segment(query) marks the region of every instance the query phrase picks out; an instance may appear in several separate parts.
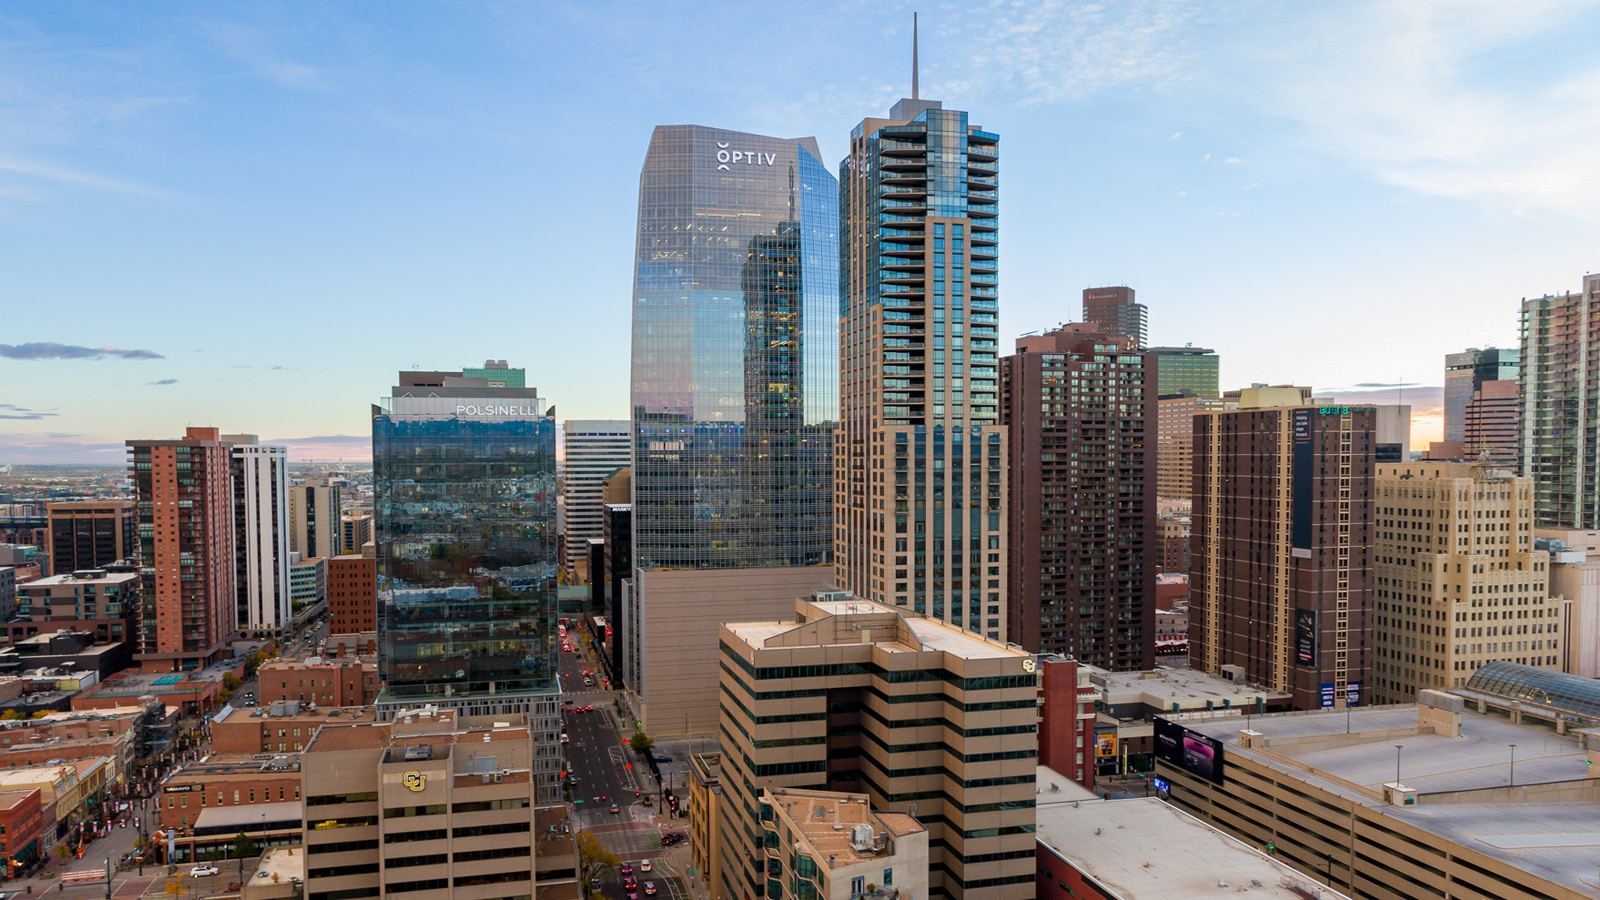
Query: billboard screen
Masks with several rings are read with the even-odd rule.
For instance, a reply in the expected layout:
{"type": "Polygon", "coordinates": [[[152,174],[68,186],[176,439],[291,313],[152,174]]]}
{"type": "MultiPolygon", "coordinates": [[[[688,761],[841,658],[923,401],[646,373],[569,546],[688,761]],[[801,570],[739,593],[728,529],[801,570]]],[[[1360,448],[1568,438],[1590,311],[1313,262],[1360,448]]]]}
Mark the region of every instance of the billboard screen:
{"type": "Polygon", "coordinates": [[[1309,558],[1312,545],[1313,527],[1312,517],[1313,497],[1313,464],[1314,456],[1312,410],[1308,408],[1292,410],[1291,489],[1291,551],[1294,556],[1309,558]]]}
{"type": "Polygon", "coordinates": [[[1317,621],[1318,615],[1316,610],[1297,609],[1295,613],[1295,641],[1296,663],[1302,666],[1316,667],[1317,639],[1317,621]]]}
{"type": "Polygon", "coordinates": [[[1158,716],[1154,722],[1154,753],[1157,758],[1173,766],[1219,785],[1224,784],[1224,747],[1221,741],[1194,731],[1158,716]]]}

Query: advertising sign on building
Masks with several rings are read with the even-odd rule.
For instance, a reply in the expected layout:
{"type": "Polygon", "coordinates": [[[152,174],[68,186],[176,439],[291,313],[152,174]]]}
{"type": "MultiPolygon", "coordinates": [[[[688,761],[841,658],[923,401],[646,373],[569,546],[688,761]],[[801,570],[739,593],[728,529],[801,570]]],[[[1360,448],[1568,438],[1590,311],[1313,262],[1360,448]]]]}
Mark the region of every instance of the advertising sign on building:
{"type": "Polygon", "coordinates": [[[1096,754],[1098,758],[1115,758],[1117,754],[1117,735],[1115,731],[1096,734],[1096,754]]]}
{"type": "Polygon", "coordinates": [[[1333,708],[1336,694],[1334,683],[1330,682],[1321,683],[1320,698],[1320,707],[1324,709],[1333,708]]]}
{"type": "Polygon", "coordinates": [[[1296,660],[1299,665],[1310,667],[1316,667],[1317,639],[1317,623],[1318,615],[1316,610],[1297,609],[1295,616],[1296,629],[1295,634],[1296,660]]]}
{"type": "Polygon", "coordinates": [[[1219,785],[1224,784],[1224,745],[1216,739],[1186,728],[1163,717],[1157,717],[1154,721],[1154,754],[1156,758],[1182,770],[1211,781],[1219,785]]]}

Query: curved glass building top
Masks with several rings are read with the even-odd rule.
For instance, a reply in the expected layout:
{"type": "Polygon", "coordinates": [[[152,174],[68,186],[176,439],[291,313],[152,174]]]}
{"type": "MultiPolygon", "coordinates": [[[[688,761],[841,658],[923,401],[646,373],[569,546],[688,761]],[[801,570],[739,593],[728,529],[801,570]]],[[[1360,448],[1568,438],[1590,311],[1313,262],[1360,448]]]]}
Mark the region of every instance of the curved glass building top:
{"type": "MultiPolygon", "coordinates": [[[[489,386],[488,379],[436,372],[404,372],[392,395],[373,408],[374,526],[378,557],[380,667],[387,698],[422,701],[555,691],[555,587],[557,578],[555,420],[533,388],[489,386]]],[[[522,370],[510,370],[520,385],[522,370]]]]}
{"type": "Polygon", "coordinates": [[[1600,720],[1600,681],[1579,676],[1503,661],[1493,661],[1479,668],[1468,680],[1465,689],[1550,708],[1557,711],[1600,720]]]}
{"type": "Polygon", "coordinates": [[[717,568],[824,564],[830,554],[832,435],[838,407],[838,287],[837,182],[821,162],[814,139],[782,139],[685,124],[655,128],[641,175],[632,334],[633,514],[635,564],[642,568],[717,568]]]}

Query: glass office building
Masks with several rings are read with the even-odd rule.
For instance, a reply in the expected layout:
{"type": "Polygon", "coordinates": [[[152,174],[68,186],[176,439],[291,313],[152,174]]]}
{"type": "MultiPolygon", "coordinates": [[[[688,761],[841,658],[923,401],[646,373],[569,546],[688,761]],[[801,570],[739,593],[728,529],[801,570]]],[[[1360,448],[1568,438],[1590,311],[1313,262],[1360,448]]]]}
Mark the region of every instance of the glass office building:
{"type": "Polygon", "coordinates": [[[1464,441],[1466,437],[1466,408],[1475,392],[1491,381],[1517,381],[1519,377],[1521,356],[1520,348],[1490,348],[1484,349],[1472,348],[1464,352],[1446,354],[1443,440],[1448,441],[1464,441]]]}
{"type": "Polygon", "coordinates": [[[1182,394],[1214,400],[1220,398],[1219,369],[1220,360],[1215,351],[1209,348],[1181,347],[1161,347],[1149,348],[1148,352],[1157,358],[1157,386],[1158,396],[1182,394]]]}
{"type": "Polygon", "coordinates": [[[712,569],[825,565],[831,550],[832,436],[838,409],[838,290],[837,181],[823,165],[814,138],[780,139],[700,126],[657,126],[641,173],[632,340],[633,512],[634,565],[646,569],[712,569]]]}
{"type": "MultiPolygon", "coordinates": [[[[534,388],[490,386],[489,381],[452,372],[402,372],[392,395],[373,408],[374,522],[378,559],[380,669],[384,684],[380,708],[434,703],[458,708],[468,715],[543,711],[539,700],[553,698],[556,690],[555,606],[558,560],[556,524],[556,423],[534,388]]],[[[522,370],[511,370],[516,383],[521,384],[522,370]]]]}

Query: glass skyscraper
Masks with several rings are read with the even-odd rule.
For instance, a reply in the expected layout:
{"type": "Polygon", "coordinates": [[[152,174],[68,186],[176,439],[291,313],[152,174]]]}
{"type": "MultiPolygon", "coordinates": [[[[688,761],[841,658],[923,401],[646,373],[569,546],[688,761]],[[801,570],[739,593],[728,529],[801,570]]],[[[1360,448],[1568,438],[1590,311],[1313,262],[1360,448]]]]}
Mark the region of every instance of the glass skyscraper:
{"type": "Polygon", "coordinates": [[[620,672],[638,717],[652,733],[713,734],[717,730],[718,630],[723,621],[790,615],[796,597],[831,585],[832,449],[839,402],[838,187],[813,138],[783,139],[693,125],[656,127],[640,175],[631,365],[633,577],[625,587],[620,621],[612,624],[622,648],[620,672]]]}
{"type": "MultiPolygon", "coordinates": [[[[374,524],[378,557],[379,633],[382,706],[437,704],[459,708],[469,715],[529,711],[557,691],[554,632],[557,572],[555,420],[533,388],[490,386],[487,380],[450,372],[402,372],[391,396],[373,408],[374,524]]],[[[520,385],[522,370],[512,370],[520,385]]]]}
{"type": "Polygon", "coordinates": [[[700,126],[656,127],[641,174],[632,345],[634,564],[644,568],[700,569],[818,565],[829,559],[832,433],[838,410],[837,182],[822,164],[814,139],[780,139],[700,126]]]}
{"type": "Polygon", "coordinates": [[[1517,381],[1520,373],[1521,350],[1517,348],[1490,348],[1484,349],[1472,348],[1463,352],[1446,354],[1443,440],[1448,441],[1464,441],[1466,437],[1466,408],[1475,392],[1491,381],[1517,381]]]}

